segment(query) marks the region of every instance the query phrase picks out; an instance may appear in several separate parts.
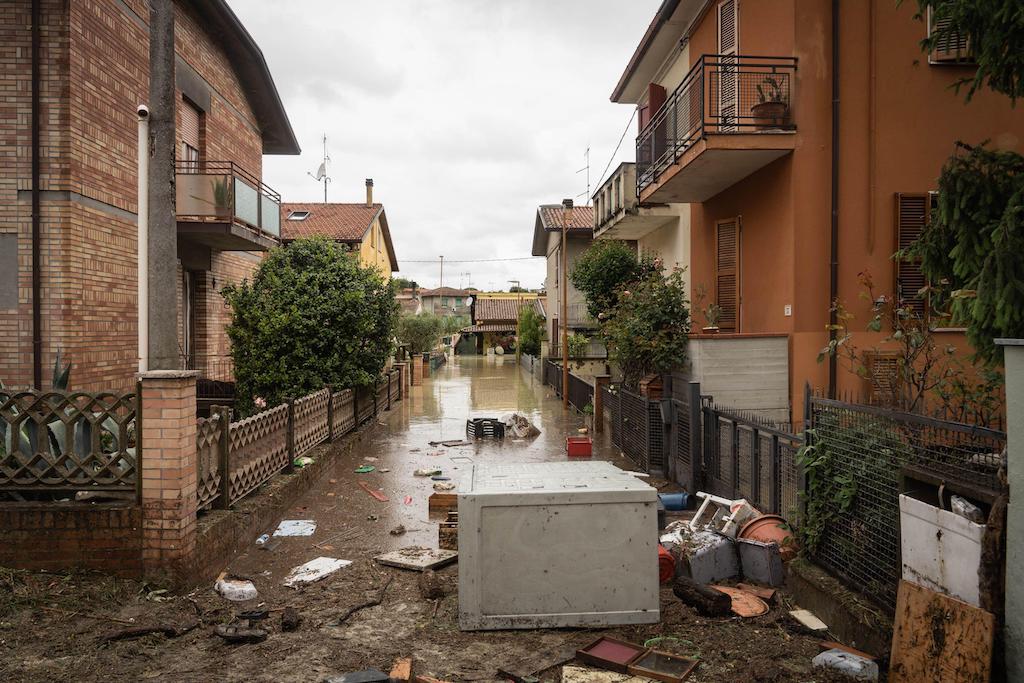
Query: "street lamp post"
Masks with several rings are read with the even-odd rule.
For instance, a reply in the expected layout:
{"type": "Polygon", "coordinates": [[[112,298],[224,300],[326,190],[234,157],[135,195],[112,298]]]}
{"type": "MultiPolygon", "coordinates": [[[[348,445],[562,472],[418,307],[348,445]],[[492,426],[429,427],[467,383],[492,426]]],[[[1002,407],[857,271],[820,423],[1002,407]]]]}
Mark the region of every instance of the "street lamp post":
{"type": "Polygon", "coordinates": [[[562,362],[562,399],[563,409],[568,409],[569,403],[568,391],[569,377],[567,293],[567,237],[568,227],[573,208],[573,199],[564,199],[562,203],[563,207],[561,245],[561,274],[559,286],[559,293],[561,300],[561,330],[562,362]]]}

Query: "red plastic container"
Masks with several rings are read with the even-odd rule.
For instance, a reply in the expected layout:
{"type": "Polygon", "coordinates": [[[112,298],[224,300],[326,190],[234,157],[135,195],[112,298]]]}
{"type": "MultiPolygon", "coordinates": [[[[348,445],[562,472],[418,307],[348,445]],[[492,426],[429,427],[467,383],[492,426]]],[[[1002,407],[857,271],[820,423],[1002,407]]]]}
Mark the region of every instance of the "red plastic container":
{"type": "Polygon", "coordinates": [[[592,438],[587,436],[566,437],[566,452],[569,457],[592,457],[592,438]]]}

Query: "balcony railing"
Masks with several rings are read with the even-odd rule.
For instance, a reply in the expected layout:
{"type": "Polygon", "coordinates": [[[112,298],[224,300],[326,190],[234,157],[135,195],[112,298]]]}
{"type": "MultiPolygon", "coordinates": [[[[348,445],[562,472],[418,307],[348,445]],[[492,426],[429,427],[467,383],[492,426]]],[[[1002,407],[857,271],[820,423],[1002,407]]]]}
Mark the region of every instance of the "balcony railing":
{"type": "Polygon", "coordinates": [[[791,118],[793,76],[797,66],[797,58],[727,55],[702,55],[690,71],[639,135],[636,142],[636,173],[638,194],[651,184],[691,146],[709,134],[763,133],[796,130],[791,118]]]}
{"type": "Polygon", "coordinates": [[[280,195],[264,184],[258,177],[231,161],[207,161],[199,162],[178,160],[176,164],[176,199],[178,220],[211,223],[232,222],[276,239],[280,239],[280,195]]]}

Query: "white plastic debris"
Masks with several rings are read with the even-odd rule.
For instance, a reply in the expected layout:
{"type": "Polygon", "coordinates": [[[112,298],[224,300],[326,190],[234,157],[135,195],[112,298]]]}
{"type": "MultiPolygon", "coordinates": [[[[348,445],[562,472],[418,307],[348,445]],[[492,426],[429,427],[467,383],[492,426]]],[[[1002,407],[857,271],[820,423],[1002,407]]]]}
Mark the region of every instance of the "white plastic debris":
{"type": "Polygon", "coordinates": [[[813,631],[827,631],[828,628],[826,624],[810,611],[805,609],[799,609],[788,612],[790,615],[805,627],[813,631]]]}
{"type": "Polygon", "coordinates": [[[317,524],[314,520],[282,520],[277,528],[273,533],[274,536],[311,536],[315,532],[317,524]]]}
{"type": "Polygon", "coordinates": [[[235,577],[226,576],[222,574],[217,580],[215,584],[215,588],[220,595],[229,600],[234,601],[246,601],[254,599],[258,596],[258,592],[252,581],[235,577]]]}
{"type": "Polygon", "coordinates": [[[967,519],[977,524],[985,524],[987,521],[980,507],[957,495],[951,495],[951,511],[958,515],[967,519]]]}
{"type": "Polygon", "coordinates": [[[256,539],[255,544],[258,546],[263,546],[268,542],[270,538],[269,534],[263,534],[258,538],[256,539]]]}
{"type": "Polygon", "coordinates": [[[304,564],[294,568],[284,580],[284,585],[288,587],[294,587],[298,584],[316,582],[341,568],[351,564],[351,561],[327,557],[319,557],[304,564]]]}
{"type": "Polygon", "coordinates": [[[821,653],[812,659],[812,666],[816,668],[828,668],[842,673],[855,680],[866,681],[877,681],[879,677],[879,671],[877,663],[864,657],[839,649],[831,649],[821,653]]]}
{"type": "Polygon", "coordinates": [[[502,421],[513,438],[523,439],[533,437],[540,434],[540,430],[528,419],[524,416],[518,413],[514,413],[502,417],[502,421]]]}

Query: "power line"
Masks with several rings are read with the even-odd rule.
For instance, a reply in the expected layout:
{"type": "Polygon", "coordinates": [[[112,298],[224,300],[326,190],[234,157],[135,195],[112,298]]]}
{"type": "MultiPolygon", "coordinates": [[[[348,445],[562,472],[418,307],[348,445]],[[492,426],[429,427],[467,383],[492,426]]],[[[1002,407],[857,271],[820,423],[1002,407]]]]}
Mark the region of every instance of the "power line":
{"type": "Polygon", "coordinates": [[[601,175],[599,181],[594,185],[597,187],[601,187],[602,183],[607,172],[616,155],[620,148],[622,143],[632,124],[637,112],[637,108],[634,108],[633,112],[622,134],[618,143],[601,175]]]}
{"type": "MultiPolygon", "coordinates": [[[[534,257],[529,257],[496,258],[492,259],[465,259],[461,260],[455,259],[446,259],[446,262],[451,263],[474,263],[495,262],[512,261],[533,260],[540,257],[534,257]]],[[[402,259],[400,263],[437,263],[440,259],[426,260],[416,260],[402,259]]]]}

